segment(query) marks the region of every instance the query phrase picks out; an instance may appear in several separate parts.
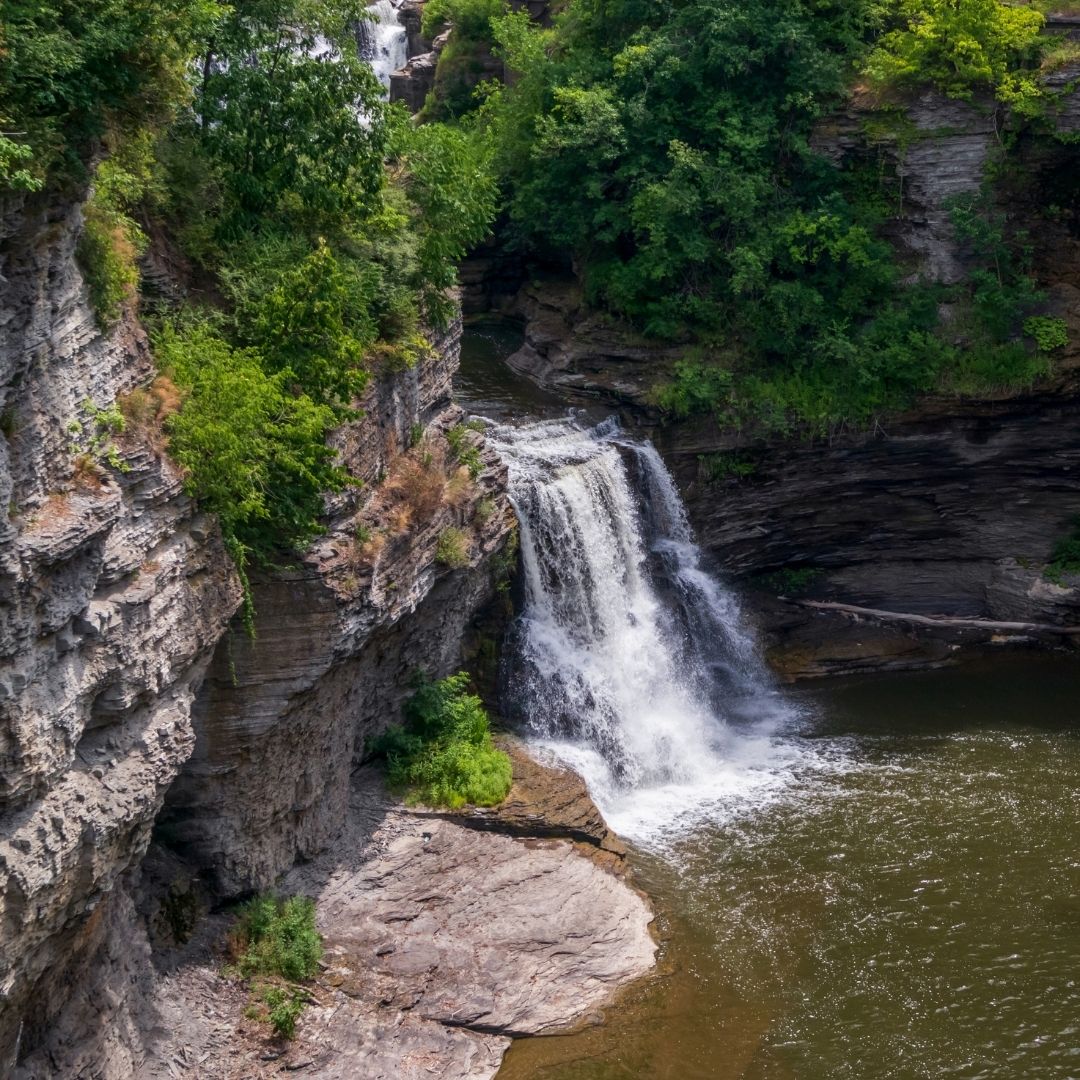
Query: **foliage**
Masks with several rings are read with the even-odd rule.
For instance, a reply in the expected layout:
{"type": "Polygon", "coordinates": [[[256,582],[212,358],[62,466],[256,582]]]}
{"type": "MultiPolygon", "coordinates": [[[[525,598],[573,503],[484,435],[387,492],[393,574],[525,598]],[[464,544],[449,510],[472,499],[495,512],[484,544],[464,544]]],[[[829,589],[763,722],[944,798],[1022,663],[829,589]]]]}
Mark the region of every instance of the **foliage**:
{"type": "MultiPolygon", "coordinates": [[[[126,423],[125,418],[116,404],[104,409],[96,406],[91,400],[87,399],[82,404],[82,410],[86,417],[90,432],[87,454],[93,463],[106,463],[118,472],[128,472],[131,468],[121,459],[119,450],[112,436],[124,433],[126,423]]],[[[85,433],[86,426],[76,420],[70,423],[68,429],[72,435],[81,435],[85,433]]],[[[78,444],[74,444],[72,449],[77,449],[78,444]]]]}
{"type": "Polygon", "coordinates": [[[1072,520],[1072,531],[1056,543],[1051,553],[1050,559],[1044,571],[1044,576],[1056,584],[1063,586],[1065,575],[1080,575],[1080,517],[1072,520]]]}
{"type": "Polygon", "coordinates": [[[387,137],[385,110],[376,76],[358,54],[353,26],[364,8],[357,0],[247,0],[227,9],[200,46],[191,120],[184,133],[212,167],[214,184],[220,196],[218,232],[223,235],[264,226],[268,220],[282,215],[311,227],[334,226],[338,218],[371,208],[383,183],[382,163],[387,137]]]}
{"type": "Polygon", "coordinates": [[[483,467],[479,446],[474,443],[470,437],[470,432],[474,430],[466,424],[456,424],[445,432],[452,459],[468,469],[470,477],[474,480],[480,475],[483,467]]]}
{"type": "Polygon", "coordinates": [[[899,289],[894,264],[861,225],[845,226],[836,214],[797,212],[780,231],[785,250],[771,261],[760,301],[745,323],[761,319],[751,350],[706,360],[685,358],[674,366],[672,378],[655,392],[658,405],[676,417],[712,412],[727,423],[756,425],[770,431],[823,434],[845,423],[865,424],[884,412],[908,406],[917,395],[936,389],[971,396],[1028,386],[1050,371],[1045,355],[1030,353],[1016,338],[1028,312],[1044,299],[1029,274],[1030,252],[1023,234],[1006,235],[1008,223],[993,209],[985,192],[954,197],[947,205],[954,228],[972,267],[967,280],[949,290],[920,284],[899,289]],[[955,312],[946,336],[938,326],[938,307],[947,300],[955,312]]]}
{"type": "Polygon", "coordinates": [[[755,463],[736,453],[721,453],[698,455],[699,471],[707,483],[713,484],[732,479],[742,479],[753,475],[757,469],[755,463]]]}
{"type": "Polygon", "coordinates": [[[213,0],[145,0],[137,5],[117,0],[50,0],[46,3],[9,0],[4,4],[0,31],[0,186],[34,190],[53,174],[83,175],[83,166],[108,132],[115,137],[167,119],[184,96],[184,74],[197,41],[210,30],[222,10],[213,0]]]}
{"type": "Polygon", "coordinates": [[[453,33],[440,51],[434,79],[434,87],[421,113],[422,121],[447,120],[460,117],[477,106],[477,89],[491,54],[493,20],[504,14],[508,6],[505,0],[429,0],[424,7],[422,26],[426,37],[433,38],[448,26],[452,26],[453,33]]]}
{"type": "MultiPolygon", "coordinates": [[[[513,76],[506,87],[484,87],[462,129],[491,137],[491,161],[507,195],[503,244],[558,272],[574,269],[589,305],[687,349],[655,396],[663,411],[678,418],[711,411],[722,421],[820,433],[849,422],[862,423],[940,386],[971,393],[1028,382],[1046,367],[1041,360],[1022,361],[1013,341],[1039,298],[1029,275],[1024,237],[1008,234],[982,197],[953,208],[958,237],[970,249],[976,270],[954,291],[915,282],[898,260],[884,228],[896,207],[890,179],[869,165],[839,170],[810,149],[812,127],[837,103],[868,59],[884,79],[890,55],[915,79],[991,86],[1021,109],[1038,51],[1039,15],[990,0],[964,0],[888,8],[865,0],[772,0],[750,6],[731,0],[574,0],[560,9],[551,28],[536,26],[523,11],[495,16],[479,1],[456,17],[496,50],[513,76]],[[938,327],[942,303],[961,314],[959,331],[938,327]]],[[[453,19],[454,0],[428,5],[430,20],[453,19]]]]}
{"type": "Polygon", "coordinates": [[[446,292],[456,281],[456,264],[486,235],[496,207],[497,187],[489,166],[489,142],[480,136],[441,125],[397,125],[392,145],[393,159],[411,206],[410,219],[417,241],[414,285],[421,297],[425,315],[436,324],[445,324],[454,309],[446,292]]]}
{"type": "Polygon", "coordinates": [[[430,0],[423,9],[422,30],[425,37],[432,39],[448,26],[452,25],[455,33],[473,41],[483,41],[491,36],[491,20],[506,12],[505,0],[430,0]]]}
{"type": "Polygon", "coordinates": [[[1049,352],[1062,347],[1068,344],[1068,338],[1067,325],[1064,319],[1058,317],[1042,316],[1031,316],[1024,321],[1023,327],[1025,333],[1034,339],[1040,352],[1049,352]]]}
{"type": "Polygon", "coordinates": [[[349,479],[334,463],[334,454],[325,444],[325,433],[336,423],[333,409],[293,390],[290,371],[267,372],[256,350],[231,346],[207,318],[163,324],[154,338],[159,364],[189,396],[182,410],[168,419],[172,455],[187,472],[187,489],[220,518],[224,534],[238,544],[234,551],[267,555],[282,546],[300,547],[318,532],[324,491],[340,490],[349,479]]]}
{"type": "Polygon", "coordinates": [[[288,1039],[294,1038],[296,1023],[306,1003],[306,995],[296,987],[284,987],[279,980],[295,983],[312,978],[317,973],[323,950],[322,939],[315,926],[315,909],[313,900],[300,896],[282,898],[263,894],[255,897],[240,908],[237,921],[230,934],[229,943],[236,973],[245,978],[258,977],[247,1014],[253,1018],[269,1022],[276,1033],[288,1039]]]}
{"type": "Polygon", "coordinates": [[[507,755],[493,746],[488,719],[479,698],[468,693],[469,676],[463,672],[436,682],[422,680],[404,708],[405,724],[394,726],[370,745],[371,752],[386,757],[388,779],[391,786],[407,790],[409,799],[431,805],[457,807],[467,803],[484,806],[496,804],[506,797],[511,783],[511,765],[507,755]]]}
{"type": "Polygon", "coordinates": [[[760,576],[757,580],[763,587],[775,591],[778,595],[787,596],[799,595],[806,592],[824,573],[824,569],[813,567],[800,567],[798,568],[787,568],[760,576]]]}
{"type": "Polygon", "coordinates": [[[252,1000],[245,1012],[248,1017],[269,1023],[277,1035],[290,1040],[295,1036],[296,1022],[302,1013],[306,1003],[306,996],[301,992],[294,989],[289,990],[275,984],[258,984],[252,994],[252,1000]]]}
{"type": "Polygon", "coordinates": [[[146,189],[150,165],[148,140],[144,135],[130,139],[97,167],[92,195],[84,206],[84,227],[75,250],[98,324],[105,331],[118,321],[124,304],[134,299],[139,279],[136,258],[145,248],[145,236],[131,215],[131,210],[146,189]]]}
{"type": "Polygon", "coordinates": [[[269,371],[286,373],[314,399],[329,404],[349,402],[362,392],[369,376],[363,365],[366,349],[374,343],[375,327],[369,312],[371,279],[360,273],[349,274],[339,264],[323,241],[297,268],[283,272],[276,283],[245,312],[248,334],[255,346],[260,349],[269,371]]]}
{"type": "Polygon", "coordinates": [[[867,60],[866,71],[879,84],[932,82],[952,96],[967,98],[977,89],[992,88],[1000,99],[1023,111],[1031,111],[1042,94],[1032,71],[1024,69],[1034,61],[1040,50],[1039,35],[1045,19],[1036,9],[991,0],[898,0],[895,11],[888,12],[890,20],[901,24],[882,35],[867,60]]]}
{"type": "Polygon", "coordinates": [[[462,530],[452,526],[443,529],[438,536],[435,559],[440,563],[451,568],[461,568],[469,564],[469,554],[468,535],[462,530]]]}
{"type": "MultiPolygon", "coordinates": [[[[580,264],[589,300],[636,320],[651,334],[675,339],[689,330],[729,336],[734,306],[748,313],[768,283],[770,261],[811,257],[788,249],[782,230],[804,227],[796,218],[791,175],[821,168],[808,157],[806,143],[813,120],[840,97],[870,18],[860,0],[830,0],[816,4],[775,0],[750,6],[731,0],[644,4],[636,0],[577,0],[552,32],[531,27],[522,12],[492,23],[498,46],[514,76],[514,85],[491,96],[483,112],[495,135],[498,162],[510,191],[509,211],[515,242],[549,258],[568,248],[580,264]]],[[[827,211],[836,219],[830,260],[843,264],[863,239],[846,209],[836,204],[827,211]]],[[[813,217],[817,199],[804,208],[813,217]]]]}
{"type": "Polygon", "coordinates": [[[317,972],[322,955],[322,940],[315,926],[315,906],[310,898],[299,896],[284,898],[263,894],[253,898],[240,907],[237,922],[231,933],[230,945],[236,956],[235,967],[242,976],[277,976],[294,982],[310,978],[317,972]]]}

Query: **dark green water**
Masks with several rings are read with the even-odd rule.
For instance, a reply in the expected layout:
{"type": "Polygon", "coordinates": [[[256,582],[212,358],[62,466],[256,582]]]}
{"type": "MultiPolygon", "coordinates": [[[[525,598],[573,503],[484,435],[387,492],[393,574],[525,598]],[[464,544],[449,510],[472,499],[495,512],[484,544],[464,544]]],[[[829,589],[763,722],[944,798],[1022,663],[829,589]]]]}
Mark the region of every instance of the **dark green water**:
{"type": "Polygon", "coordinates": [[[798,773],[765,803],[739,808],[671,843],[665,852],[636,852],[637,878],[655,900],[663,942],[659,975],[631,990],[608,1014],[604,1025],[573,1036],[518,1041],[508,1055],[499,1080],[614,1080],[629,1077],[674,1080],[832,1080],[970,1078],[1061,1080],[1080,1076],[1080,663],[1076,656],[1002,654],[947,670],[830,683],[801,693],[812,714],[801,734],[808,754],[830,765],[798,773]]]}
{"type": "Polygon", "coordinates": [[[471,323],[463,335],[461,347],[461,365],[454,382],[455,398],[466,410],[502,422],[538,419],[564,415],[569,411],[565,403],[557,396],[542,390],[525,377],[516,373],[503,362],[523,344],[522,328],[506,320],[471,323]]]}

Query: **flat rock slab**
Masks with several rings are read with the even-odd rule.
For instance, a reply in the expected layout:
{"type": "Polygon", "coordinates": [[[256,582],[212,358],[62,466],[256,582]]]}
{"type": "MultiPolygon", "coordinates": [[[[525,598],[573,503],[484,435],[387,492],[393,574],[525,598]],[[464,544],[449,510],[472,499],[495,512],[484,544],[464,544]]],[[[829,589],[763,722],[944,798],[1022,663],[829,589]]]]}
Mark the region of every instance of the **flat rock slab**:
{"type": "MultiPolygon", "coordinates": [[[[313,895],[326,945],[326,972],[319,978],[293,1044],[274,1062],[260,1062],[260,1072],[287,1069],[302,1076],[333,1078],[480,1080],[494,1076],[512,1037],[568,1030],[595,1020],[615,989],[652,969],[656,947],[648,929],[653,916],[644,898],[606,867],[611,857],[590,858],[583,843],[502,835],[447,817],[388,804],[363,775],[354,789],[348,825],[331,850],[310,864],[296,868],[282,883],[282,892],[313,895]]],[[[530,801],[523,792],[512,796],[523,809],[530,801]]]]}
{"type": "Polygon", "coordinates": [[[490,817],[478,826],[468,811],[456,815],[405,807],[387,797],[378,771],[366,768],[354,773],[345,825],[328,851],[284,876],[276,892],[312,896],[325,942],[323,970],[304,990],[309,999],[291,1043],[275,1038],[267,1025],[246,1016],[248,989],[223,975],[223,943],[232,919],[225,911],[208,916],[185,947],[153,954],[126,892],[109,909],[117,924],[109,939],[116,946],[97,960],[96,979],[66,1018],[64,1034],[19,1072],[25,1080],[128,1080],[255,1080],[292,1075],[323,1080],[491,1080],[513,1036],[554,1033],[597,1021],[615,989],[652,969],[656,947],[648,929],[653,916],[645,899],[628,884],[619,848],[576,775],[529,761],[520,745],[513,745],[515,783],[505,809],[504,833],[490,817]],[[111,1036],[103,1045],[94,1033],[104,1028],[111,1036]]]}

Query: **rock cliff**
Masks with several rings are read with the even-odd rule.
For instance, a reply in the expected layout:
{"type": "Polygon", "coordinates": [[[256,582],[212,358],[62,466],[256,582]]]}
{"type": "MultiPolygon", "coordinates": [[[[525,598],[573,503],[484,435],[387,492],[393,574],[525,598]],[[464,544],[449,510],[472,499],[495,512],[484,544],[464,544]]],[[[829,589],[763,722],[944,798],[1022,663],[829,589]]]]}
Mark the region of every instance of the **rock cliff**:
{"type": "Polygon", "coordinates": [[[254,640],[237,629],[221,642],[194,711],[197,740],[193,756],[171,792],[160,825],[162,836],[210,872],[220,893],[231,896],[268,885],[299,857],[309,858],[322,849],[344,820],[351,771],[364,755],[365,740],[398,719],[398,706],[417,669],[439,678],[461,666],[461,645],[469,622],[495,594],[494,556],[508,541],[514,518],[504,493],[504,471],[491,453],[482,449],[476,478],[454,461],[444,433],[463,418],[449,398],[461,327],[455,325],[415,368],[378,377],[364,401],[365,418],[338,433],[339,448],[366,485],[357,495],[339,500],[331,528],[293,568],[255,582],[256,623],[254,640]],[[466,544],[456,570],[437,561],[439,542],[449,529],[466,544]]]}
{"type": "MultiPolygon", "coordinates": [[[[213,915],[196,931],[201,960],[171,948],[179,928],[220,901],[273,885],[301,859],[347,889],[345,916],[332,905],[322,917],[329,941],[356,940],[356,920],[391,925],[381,886],[389,881],[400,903],[424,906],[432,880],[486,914],[470,923],[458,951],[489,950],[483,964],[447,983],[458,953],[448,954],[426,995],[444,1011],[420,1021],[403,1005],[385,1056],[373,1055],[371,1039],[387,1027],[376,1001],[333,990],[339,1021],[321,1045],[343,1077],[368,1059],[389,1075],[491,1076],[514,1031],[540,1031],[571,1021],[652,961],[648,906],[593,859],[568,859],[569,840],[595,842],[601,863],[622,857],[582,790],[553,797],[537,811],[533,794],[516,797],[514,826],[456,824],[397,811],[364,761],[366,741],[395,720],[417,670],[437,678],[457,669],[479,613],[490,626],[513,561],[514,522],[501,465],[451,400],[461,324],[451,325],[413,367],[388,362],[374,374],[357,418],[331,437],[359,484],[327,499],[328,529],[294,564],[252,576],[256,636],[248,636],[237,613],[242,591],[215,524],[192,505],[155,425],[118,426],[130,394],[155,376],[133,301],[113,331],[97,327],[74,254],[81,225],[79,199],[70,194],[7,204],[0,216],[5,293],[0,329],[0,484],[8,509],[0,528],[0,755],[0,994],[0,1072],[21,1077],[232,1076],[244,995],[217,975],[211,947],[228,918],[213,915]],[[457,1014],[497,990],[492,973],[519,941],[489,934],[491,917],[512,895],[547,911],[534,928],[535,971],[518,964],[513,1001],[474,1021],[457,1014]],[[443,861],[419,866],[431,832],[445,840],[443,861]],[[517,838],[524,834],[569,838],[537,849],[517,838]],[[573,912],[554,899],[571,893],[584,899],[573,912]],[[559,934],[580,931],[578,944],[563,950],[559,934]]],[[[400,957],[425,952],[423,934],[381,966],[378,993],[401,993],[400,957]]],[[[339,894],[294,871],[287,884],[338,905],[339,894]]],[[[363,949],[341,979],[367,979],[363,949]]]]}
{"type": "Polygon", "coordinates": [[[137,434],[117,435],[106,451],[94,417],[152,374],[142,330],[129,313],[108,335],[98,330],[73,253],[82,222],[77,199],[15,198],[0,208],[0,278],[3,282],[0,336],[0,492],[5,512],[0,528],[0,778],[0,1072],[12,1068],[17,1049],[37,1042],[63,1004],[69,967],[99,946],[109,918],[101,911],[125,874],[142,858],[165,793],[193,748],[191,704],[214,647],[240,600],[239,586],[216,529],[182,493],[182,478],[150,441],[137,434]]]}

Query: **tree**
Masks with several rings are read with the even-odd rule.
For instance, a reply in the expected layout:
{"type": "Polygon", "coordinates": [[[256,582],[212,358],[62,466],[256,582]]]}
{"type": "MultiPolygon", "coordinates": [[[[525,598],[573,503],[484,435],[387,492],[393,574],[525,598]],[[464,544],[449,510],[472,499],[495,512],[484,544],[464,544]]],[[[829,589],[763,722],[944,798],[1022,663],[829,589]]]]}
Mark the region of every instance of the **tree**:
{"type": "Polygon", "coordinates": [[[345,273],[324,241],[320,240],[315,251],[298,266],[283,273],[278,284],[259,300],[250,316],[250,338],[261,350],[269,372],[284,372],[315,400],[328,404],[348,403],[362,391],[369,375],[363,364],[366,351],[375,341],[375,328],[367,310],[372,299],[362,277],[345,273]]]}
{"type": "Polygon", "coordinates": [[[337,466],[324,438],[337,419],[332,409],[292,390],[288,371],[267,375],[255,350],[233,348],[204,320],[163,326],[155,341],[159,368],[171,375],[187,396],[183,409],[169,419],[171,456],[186,470],[188,491],[219,517],[225,535],[240,563],[248,550],[265,553],[282,548],[300,548],[319,531],[323,491],[341,490],[348,478],[337,466]]]}
{"type": "Polygon", "coordinates": [[[369,65],[358,56],[353,26],[362,16],[362,6],[352,0],[240,0],[216,25],[199,56],[200,77],[195,87],[194,108],[198,140],[214,167],[224,197],[221,230],[232,235],[283,214],[316,228],[332,228],[341,217],[374,209],[383,183],[383,163],[387,134],[381,88],[369,65]]]}
{"type": "Polygon", "coordinates": [[[36,188],[56,169],[82,176],[82,166],[107,132],[126,134],[149,122],[164,122],[182,98],[183,77],[197,43],[208,33],[222,11],[214,0],[146,0],[139,3],[111,0],[4,0],[0,13],[0,187],[36,188]]]}
{"type": "Polygon", "coordinates": [[[898,13],[903,25],[884,34],[869,57],[866,72],[881,83],[906,83],[932,81],[952,97],[968,98],[976,89],[993,89],[1001,100],[1024,106],[1041,96],[1032,74],[1022,69],[1037,53],[1039,34],[1046,19],[1034,8],[1009,5],[995,0],[900,0],[898,13]]]}

